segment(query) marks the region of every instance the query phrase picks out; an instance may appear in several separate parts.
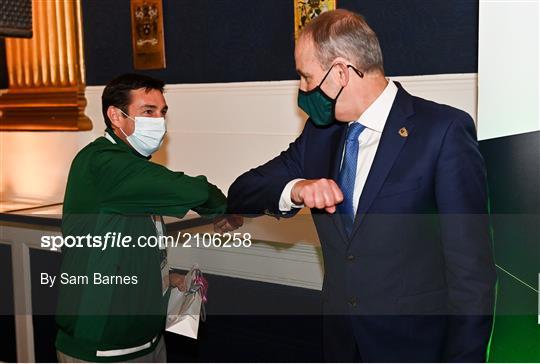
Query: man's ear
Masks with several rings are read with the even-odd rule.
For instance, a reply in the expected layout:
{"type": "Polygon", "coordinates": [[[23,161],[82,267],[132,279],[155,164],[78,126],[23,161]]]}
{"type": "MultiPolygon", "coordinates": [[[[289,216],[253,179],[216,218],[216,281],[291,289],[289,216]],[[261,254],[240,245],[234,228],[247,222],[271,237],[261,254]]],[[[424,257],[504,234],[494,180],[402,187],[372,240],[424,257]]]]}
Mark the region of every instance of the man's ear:
{"type": "Polygon", "coordinates": [[[345,60],[339,60],[339,62],[335,64],[335,68],[337,73],[337,79],[339,83],[342,87],[344,87],[348,84],[349,80],[349,74],[347,64],[350,64],[345,60]]]}
{"type": "Polygon", "coordinates": [[[124,119],[122,114],[118,108],[114,106],[109,106],[107,110],[107,115],[113,126],[122,128],[124,123],[124,119]]]}

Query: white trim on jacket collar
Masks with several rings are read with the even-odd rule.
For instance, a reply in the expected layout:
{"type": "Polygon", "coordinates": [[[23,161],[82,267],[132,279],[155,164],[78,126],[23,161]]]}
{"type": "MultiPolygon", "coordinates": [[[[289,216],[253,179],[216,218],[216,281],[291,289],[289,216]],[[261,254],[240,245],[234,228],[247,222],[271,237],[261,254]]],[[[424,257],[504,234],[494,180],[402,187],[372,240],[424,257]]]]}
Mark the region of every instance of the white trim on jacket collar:
{"type": "Polygon", "coordinates": [[[117,144],[115,140],[114,141],[113,137],[106,131],[105,130],[104,137],[107,139],[113,143],[113,144],[117,144]]]}

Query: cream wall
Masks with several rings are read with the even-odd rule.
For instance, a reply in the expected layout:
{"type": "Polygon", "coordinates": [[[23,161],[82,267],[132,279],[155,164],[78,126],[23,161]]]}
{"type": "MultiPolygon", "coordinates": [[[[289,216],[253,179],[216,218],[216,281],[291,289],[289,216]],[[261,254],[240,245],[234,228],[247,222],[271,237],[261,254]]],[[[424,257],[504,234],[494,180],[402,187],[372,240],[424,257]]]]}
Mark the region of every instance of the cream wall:
{"type": "Polygon", "coordinates": [[[1,132],[0,137],[0,186],[1,200],[9,200],[13,198],[27,198],[55,202],[61,201],[63,197],[67,175],[71,161],[78,150],[92,138],[91,132],[76,133],[72,132],[47,132],[43,133],[29,132],[1,132]]]}
{"type": "MultiPolygon", "coordinates": [[[[170,108],[168,116],[168,132],[164,146],[155,156],[154,160],[174,170],[181,170],[191,175],[204,174],[225,191],[236,177],[243,172],[268,160],[287,147],[302,130],[305,117],[296,106],[298,81],[278,81],[217,84],[169,85],[166,90],[166,98],[170,108]]],[[[86,112],[94,124],[94,130],[87,132],[0,132],[0,188],[3,200],[24,197],[36,198],[54,202],[62,201],[69,168],[72,159],[81,148],[103,132],[100,98],[103,86],[87,87],[86,95],[88,103],[86,112]]],[[[476,74],[395,77],[410,93],[461,108],[476,118],[476,74]]]]}

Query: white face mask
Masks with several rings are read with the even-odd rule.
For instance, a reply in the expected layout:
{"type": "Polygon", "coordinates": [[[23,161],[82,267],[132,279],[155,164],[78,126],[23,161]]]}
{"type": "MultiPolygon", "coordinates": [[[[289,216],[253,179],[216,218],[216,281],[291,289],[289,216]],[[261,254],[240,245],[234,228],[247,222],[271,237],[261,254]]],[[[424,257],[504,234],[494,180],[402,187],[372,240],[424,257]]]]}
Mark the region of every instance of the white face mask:
{"type": "Polygon", "coordinates": [[[135,125],[134,132],[129,136],[120,128],[126,137],[131,146],[140,154],[147,157],[156,152],[161,147],[166,131],[165,119],[162,117],[146,117],[136,116],[134,119],[128,115],[121,111],[127,117],[133,120],[135,125]]]}

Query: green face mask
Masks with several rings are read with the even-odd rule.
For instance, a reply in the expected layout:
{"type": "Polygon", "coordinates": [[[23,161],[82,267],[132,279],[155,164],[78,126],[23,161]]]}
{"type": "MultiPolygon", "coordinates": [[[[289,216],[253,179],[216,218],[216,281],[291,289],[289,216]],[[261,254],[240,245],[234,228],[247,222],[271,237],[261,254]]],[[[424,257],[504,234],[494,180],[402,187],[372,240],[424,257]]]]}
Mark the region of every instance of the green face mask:
{"type": "MultiPolygon", "coordinates": [[[[309,91],[305,91],[299,90],[298,99],[298,105],[310,118],[315,125],[320,126],[327,126],[331,124],[335,121],[335,106],[338,98],[344,87],[342,87],[335,98],[333,99],[326,94],[321,88],[321,86],[331,71],[334,65],[332,65],[323,78],[319,85],[309,91]]],[[[351,67],[361,78],[363,74],[351,65],[347,65],[347,67],[351,67]]]]}

